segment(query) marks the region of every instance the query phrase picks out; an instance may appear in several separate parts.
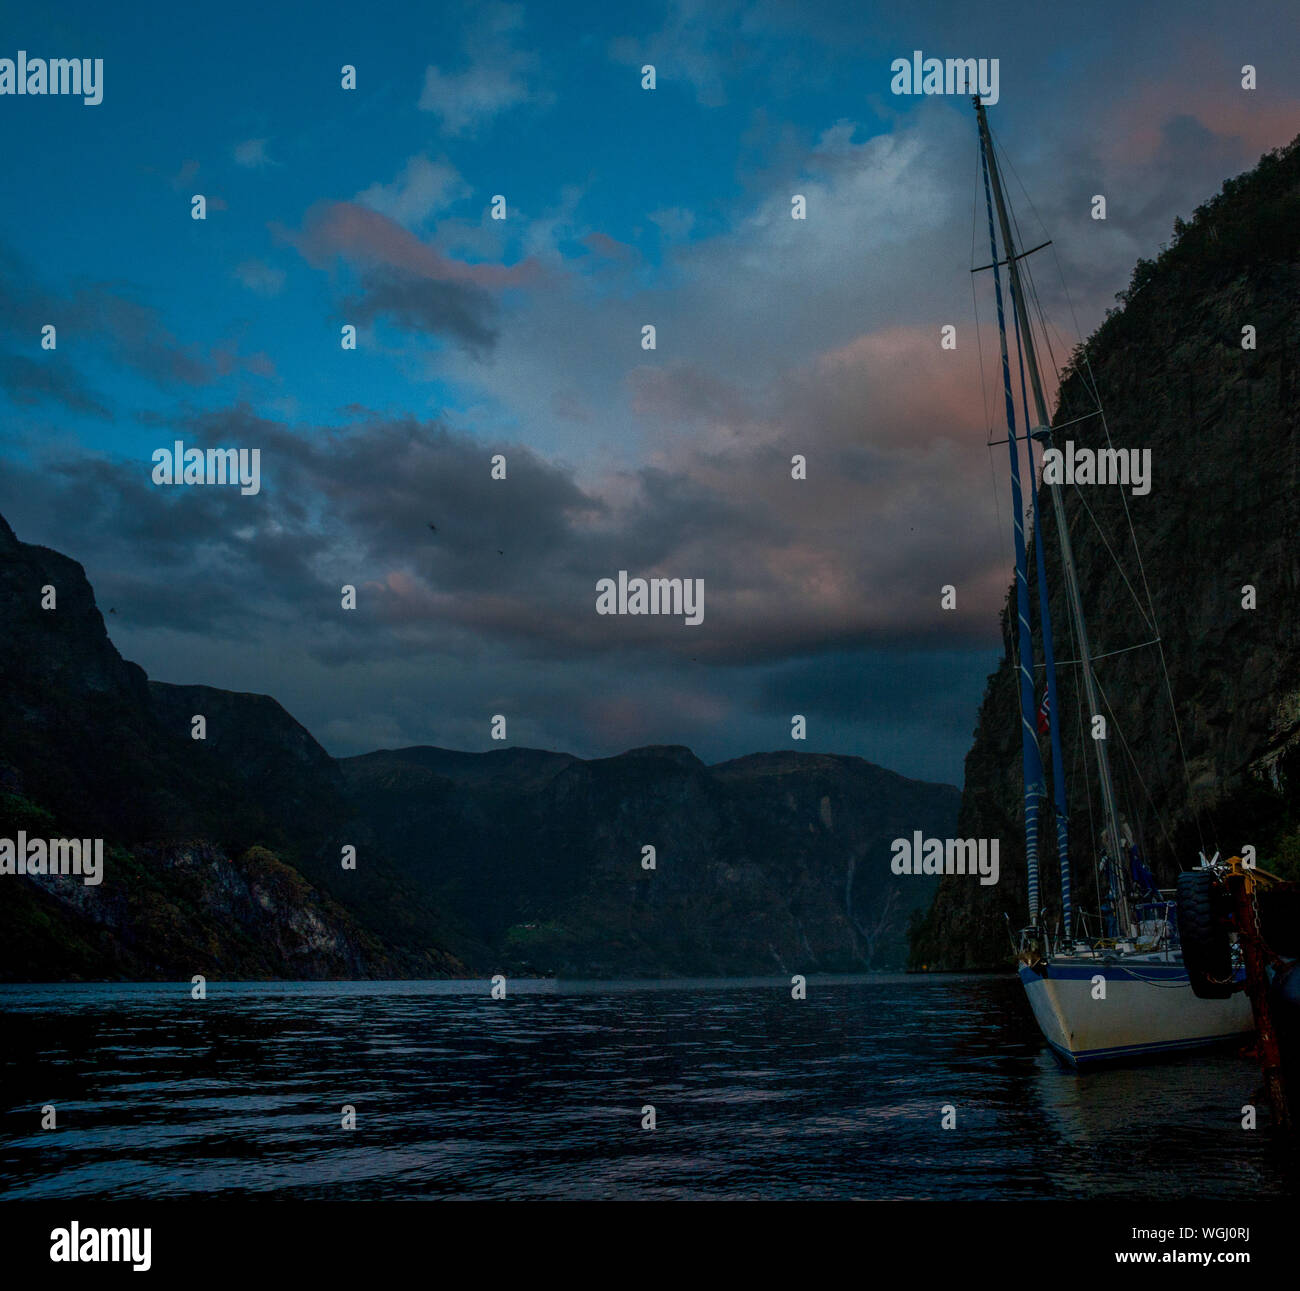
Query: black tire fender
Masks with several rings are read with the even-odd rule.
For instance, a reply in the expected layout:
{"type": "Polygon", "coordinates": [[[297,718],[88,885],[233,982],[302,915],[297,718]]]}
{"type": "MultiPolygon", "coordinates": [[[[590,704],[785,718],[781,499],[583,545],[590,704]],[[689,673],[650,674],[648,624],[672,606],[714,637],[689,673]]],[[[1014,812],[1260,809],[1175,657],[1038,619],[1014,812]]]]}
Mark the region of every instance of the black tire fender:
{"type": "Polygon", "coordinates": [[[1202,999],[1227,999],[1234,993],[1232,956],[1229,936],[1231,906],[1228,892],[1214,871],[1201,869],[1182,873],[1177,878],[1177,916],[1184,963],[1195,995],[1202,999]]]}

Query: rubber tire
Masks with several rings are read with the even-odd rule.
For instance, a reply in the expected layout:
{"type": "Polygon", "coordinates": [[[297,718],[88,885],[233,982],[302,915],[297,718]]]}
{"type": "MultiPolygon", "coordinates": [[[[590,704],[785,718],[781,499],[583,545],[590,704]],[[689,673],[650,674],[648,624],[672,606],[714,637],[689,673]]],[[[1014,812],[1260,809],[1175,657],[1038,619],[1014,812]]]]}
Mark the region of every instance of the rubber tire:
{"type": "Polygon", "coordinates": [[[1205,869],[1181,873],[1177,880],[1177,916],[1184,963],[1195,995],[1202,999],[1227,999],[1234,993],[1229,927],[1230,906],[1226,890],[1215,874],[1205,869]]]}

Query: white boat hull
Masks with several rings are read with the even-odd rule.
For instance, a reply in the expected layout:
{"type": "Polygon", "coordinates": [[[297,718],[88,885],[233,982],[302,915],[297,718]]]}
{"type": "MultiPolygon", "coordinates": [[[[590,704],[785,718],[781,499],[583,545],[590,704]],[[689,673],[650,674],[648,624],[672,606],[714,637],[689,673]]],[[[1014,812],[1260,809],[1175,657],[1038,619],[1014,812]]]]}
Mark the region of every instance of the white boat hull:
{"type": "Polygon", "coordinates": [[[1244,1039],[1253,1029],[1253,1016],[1247,995],[1241,990],[1224,1000],[1197,999],[1182,964],[1176,961],[1106,962],[1082,958],[1055,960],[1019,969],[1033,1013],[1045,1038],[1060,1057],[1077,1067],[1100,1062],[1124,1060],[1244,1039]],[[1095,998],[1094,977],[1105,978],[1105,998],[1095,998]]]}

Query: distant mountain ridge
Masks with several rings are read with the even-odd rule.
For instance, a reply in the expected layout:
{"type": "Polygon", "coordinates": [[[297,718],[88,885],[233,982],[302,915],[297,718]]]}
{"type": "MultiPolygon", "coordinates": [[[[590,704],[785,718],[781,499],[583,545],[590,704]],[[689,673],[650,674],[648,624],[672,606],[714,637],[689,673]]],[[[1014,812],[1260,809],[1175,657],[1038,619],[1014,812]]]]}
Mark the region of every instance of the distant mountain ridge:
{"type": "Polygon", "coordinates": [[[651,746],[598,760],[517,748],[474,755],[419,747],[344,759],[338,763],[370,841],[440,899],[453,953],[478,962],[489,946],[529,971],[603,974],[720,973],[766,971],[802,964],[807,972],[902,964],[907,917],[927,903],[935,881],[920,879],[902,892],[888,882],[891,839],[920,827],[945,836],[955,819],[956,789],[912,781],[853,757],[779,752],[754,755],[709,767],[682,746],[651,746]],[[654,870],[641,865],[645,846],[654,847],[654,870]]]}
{"type": "Polygon", "coordinates": [[[9,979],[108,978],[433,976],[493,972],[634,975],[837,971],[902,964],[907,918],[929,902],[935,880],[920,878],[902,889],[887,883],[890,839],[918,828],[939,836],[951,833],[958,801],[956,788],[908,780],[857,758],[789,752],[758,754],[709,767],[683,746],[652,746],[597,760],[515,746],[478,754],[418,746],[335,760],[271,697],[151,681],[113,648],[82,566],[51,549],[22,543],[0,520],[0,836],[104,837],[105,883],[89,889],[75,879],[0,876],[0,976],[9,979]],[[195,714],[205,717],[206,739],[190,738],[195,714]],[[356,869],[341,867],[344,846],[356,849],[356,869]],[[45,588],[54,588],[55,608],[41,608],[45,588]]]}

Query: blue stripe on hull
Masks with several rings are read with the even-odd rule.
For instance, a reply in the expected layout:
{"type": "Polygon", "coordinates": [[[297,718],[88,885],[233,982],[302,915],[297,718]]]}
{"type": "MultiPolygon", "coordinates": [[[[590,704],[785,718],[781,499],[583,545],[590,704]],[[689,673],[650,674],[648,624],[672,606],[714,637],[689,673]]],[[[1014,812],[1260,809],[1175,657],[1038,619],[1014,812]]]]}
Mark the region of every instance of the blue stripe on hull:
{"type": "Polygon", "coordinates": [[[1130,969],[1119,963],[1098,962],[1087,964],[1047,964],[1044,972],[1022,966],[1019,971],[1022,981],[1028,982],[1042,978],[1072,981],[1089,981],[1098,974],[1111,979],[1123,978],[1188,982],[1189,978],[1185,968],[1179,964],[1141,964],[1130,969]]]}
{"type": "MultiPolygon", "coordinates": [[[[1097,974],[1112,980],[1158,981],[1162,983],[1191,983],[1186,968],[1180,964],[1141,963],[1129,966],[1116,962],[1097,961],[1089,964],[1067,964],[1051,963],[1032,969],[1020,964],[1018,971],[1021,981],[1026,984],[1039,980],[1090,981],[1097,974]]],[[[1244,969],[1238,969],[1233,980],[1245,982],[1244,969]]]]}

